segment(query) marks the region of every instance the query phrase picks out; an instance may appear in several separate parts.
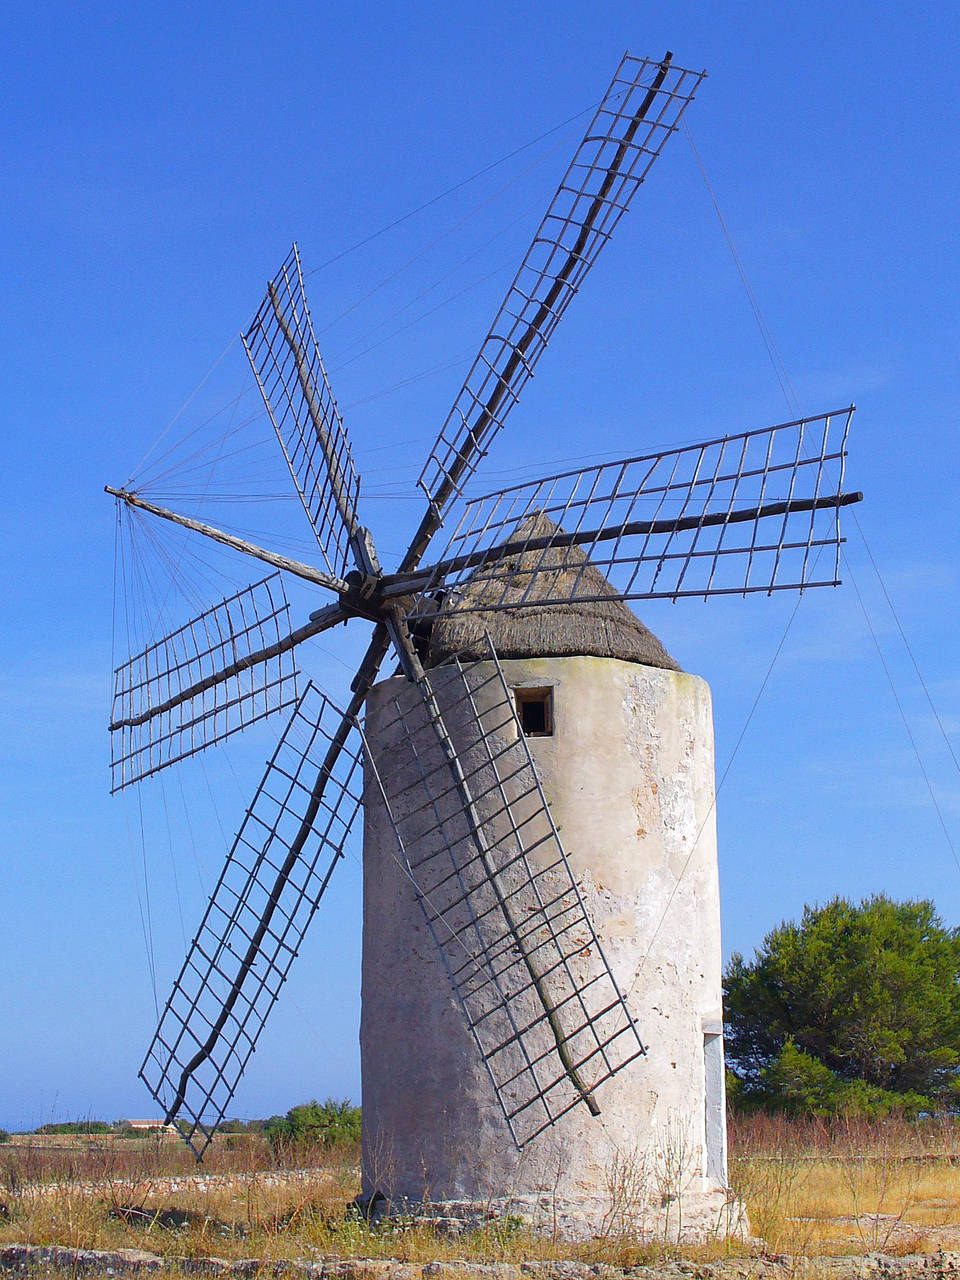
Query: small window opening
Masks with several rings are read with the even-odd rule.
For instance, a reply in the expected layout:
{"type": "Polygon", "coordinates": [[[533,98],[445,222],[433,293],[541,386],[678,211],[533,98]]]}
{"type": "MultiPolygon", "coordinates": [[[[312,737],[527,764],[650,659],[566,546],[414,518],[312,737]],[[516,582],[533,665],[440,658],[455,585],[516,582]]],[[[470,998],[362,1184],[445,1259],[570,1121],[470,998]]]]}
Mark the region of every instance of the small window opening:
{"type": "Polygon", "coordinates": [[[518,716],[524,736],[553,736],[553,692],[551,688],[519,688],[514,690],[518,716]]]}

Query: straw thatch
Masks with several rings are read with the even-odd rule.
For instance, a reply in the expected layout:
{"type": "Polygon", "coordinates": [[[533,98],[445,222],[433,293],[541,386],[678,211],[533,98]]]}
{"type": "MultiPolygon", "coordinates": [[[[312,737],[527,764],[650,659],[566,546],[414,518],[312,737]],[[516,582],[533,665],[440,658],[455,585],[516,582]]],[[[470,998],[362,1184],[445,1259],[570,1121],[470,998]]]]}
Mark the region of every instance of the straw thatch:
{"type": "MultiPolygon", "coordinates": [[[[501,659],[584,655],[606,657],[677,671],[679,666],[618,593],[578,547],[561,547],[520,553],[479,569],[458,589],[455,601],[438,616],[431,629],[428,664],[432,666],[455,654],[468,660],[486,657],[485,632],[489,635],[501,659]],[[510,606],[527,595],[527,600],[569,595],[575,591],[578,596],[600,596],[597,600],[576,599],[541,605],[510,606]],[[484,610],[484,604],[501,606],[484,610]]],[[[510,537],[511,541],[550,536],[558,527],[541,513],[523,521],[510,537]]]]}

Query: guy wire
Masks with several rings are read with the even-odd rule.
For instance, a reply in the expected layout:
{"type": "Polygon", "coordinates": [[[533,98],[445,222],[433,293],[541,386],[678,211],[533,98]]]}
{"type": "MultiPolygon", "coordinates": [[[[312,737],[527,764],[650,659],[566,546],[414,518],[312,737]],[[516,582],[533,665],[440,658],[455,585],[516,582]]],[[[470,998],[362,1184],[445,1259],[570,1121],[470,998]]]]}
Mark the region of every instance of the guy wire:
{"type": "Polygon", "coordinates": [[[917,677],[957,771],[960,773],[960,761],[951,742],[942,719],[934,703],[902,624],[865,534],[862,529],[855,510],[850,511],[855,523],[891,614],[894,620],[917,677]]]}
{"type": "MultiPolygon", "coordinates": [[[[678,891],[699,846],[700,839],[707,824],[714,815],[719,795],[725,783],[786,642],[803,598],[802,590],[798,595],[783,632],[773,654],[733,748],[714,791],[714,795],[664,907],[636,973],[624,998],[625,1003],[629,1000],[640,978],[678,891]]],[[[814,571],[824,548],[818,550],[814,563],[814,571]]]]}
{"type": "MultiPolygon", "coordinates": [[[[757,298],[686,121],[682,119],[681,124],[712,203],[789,411],[800,417],[801,407],[781,354],[757,298]]],[[[931,781],[882,650],[849,558],[841,549],[843,564],[853,586],[862,612],[919,768],[954,860],[960,870],[960,861],[931,781]]],[[[960,774],[960,763],[920,668],[865,532],[855,511],[850,511],[854,523],[922,689],[956,769],[960,774]]]]}
{"type": "Polygon", "coordinates": [[[599,103],[595,102],[508,153],[434,196],[423,203],[341,251],[306,273],[306,277],[312,276],[339,261],[397,227],[506,162],[596,109],[599,103]]]}
{"type": "Polygon", "coordinates": [[[960,859],[938,801],[930,778],[923,762],[918,745],[909,725],[903,706],[899,697],[889,668],[884,656],[877,636],[865,606],[858,584],[851,572],[851,581],[872,640],[898,710],[906,733],[935,810],[946,841],[958,870],[960,872],[960,859]]]}
{"type": "MultiPolygon", "coordinates": [[[[432,197],[428,200],[329,258],[305,274],[305,278],[309,278],[360,249],[483,176],[596,109],[598,103],[593,103],[478,170],[432,197]]],[[[133,469],[127,481],[127,486],[131,485],[134,478],[234,346],[241,334],[233,334],[227,345],[133,469]]]]}

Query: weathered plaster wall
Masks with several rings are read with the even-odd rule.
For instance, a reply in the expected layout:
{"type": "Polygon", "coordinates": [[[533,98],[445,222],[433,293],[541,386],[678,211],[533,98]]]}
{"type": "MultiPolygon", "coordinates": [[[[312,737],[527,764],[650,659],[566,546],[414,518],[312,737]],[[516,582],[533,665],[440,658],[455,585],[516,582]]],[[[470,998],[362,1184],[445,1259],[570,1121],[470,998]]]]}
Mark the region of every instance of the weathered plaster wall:
{"type": "MultiPolygon", "coordinates": [[[[600,1119],[579,1106],[519,1153],[510,1136],[397,852],[390,823],[369,787],[364,840],[364,928],[362,1044],[365,1192],[415,1200],[553,1199],[597,1217],[611,1200],[611,1181],[632,1179],[652,1203],[669,1207],[682,1189],[687,1222],[719,1212],[718,1154],[706,1148],[708,1105],[703,1037],[719,1023],[721,970],[711,707],[708,686],[697,677],[609,659],[576,657],[509,661],[502,664],[510,686],[554,687],[554,735],[528,739],[560,834],[603,948],[638,1024],[648,1053],[599,1088],[600,1119]]],[[[378,684],[368,699],[367,733],[375,739],[386,698],[411,696],[401,680],[378,684]]]]}

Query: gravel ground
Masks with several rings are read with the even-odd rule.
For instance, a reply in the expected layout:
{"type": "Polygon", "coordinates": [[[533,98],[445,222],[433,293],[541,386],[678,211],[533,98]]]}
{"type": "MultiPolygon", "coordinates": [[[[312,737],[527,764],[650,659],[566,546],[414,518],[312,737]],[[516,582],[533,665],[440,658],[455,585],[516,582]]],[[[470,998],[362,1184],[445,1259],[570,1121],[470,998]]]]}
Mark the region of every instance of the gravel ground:
{"type": "Polygon", "coordinates": [[[172,1259],[137,1250],[98,1251],[14,1244],[0,1247],[0,1271],[37,1278],[70,1276],[201,1275],[242,1278],[264,1276],[288,1277],[292,1280],[471,1280],[619,1280],[624,1276],[634,1280],[790,1280],[798,1276],[827,1280],[960,1280],[960,1251],[898,1257],[876,1254],[866,1256],[806,1259],[783,1256],[763,1256],[728,1259],[709,1264],[675,1261],[639,1266],[622,1271],[607,1265],[592,1265],[571,1261],[533,1261],[521,1264],[485,1264],[452,1261],[411,1264],[400,1261],[362,1258],[278,1263],[267,1259],[172,1259]]]}

